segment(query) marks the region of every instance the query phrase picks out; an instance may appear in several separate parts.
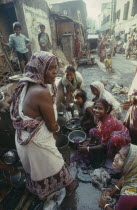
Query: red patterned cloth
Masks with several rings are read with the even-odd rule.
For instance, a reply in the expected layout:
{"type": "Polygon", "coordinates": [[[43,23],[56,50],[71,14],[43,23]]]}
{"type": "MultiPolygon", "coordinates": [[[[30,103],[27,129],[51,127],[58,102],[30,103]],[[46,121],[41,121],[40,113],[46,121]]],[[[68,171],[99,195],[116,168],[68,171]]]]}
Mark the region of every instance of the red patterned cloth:
{"type": "Polygon", "coordinates": [[[97,128],[94,128],[89,131],[89,136],[90,134],[91,138],[96,140],[107,148],[107,153],[108,157],[113,158],[117,152],[121,149],[121,147],[131,142],[131,137],[130,137],[128,129],[116,118],[112,115],[111,114],[107,114],[102,121],[99,121],[97,125],[97,128]]]}
{"type": "Polygon", "coordinates": [[[38,195],[38,196],[40,200],[45,200],[47,196],[69,185],[73,180],[73,179],[69,171],[67,166],[65,164],[60,171],[56,174],[45,179],[40,181],[33,181],[30,176],[30,174],[26,174],[26,186],[32,194],[38,195]]]}
{"type": "Polygon", "coordinates": [[[122,122],[121,122],[116,118],[112,115],[111,114],[107,114],[102,121],[99,121],[97,125],[97,129],[99,132],[102,138],[102,143],[104,143],[108,141],[110,137],[110,134],[114,131],[120,131],[127,132],[128,134],[128,129],[124,126],[122,122]]]}

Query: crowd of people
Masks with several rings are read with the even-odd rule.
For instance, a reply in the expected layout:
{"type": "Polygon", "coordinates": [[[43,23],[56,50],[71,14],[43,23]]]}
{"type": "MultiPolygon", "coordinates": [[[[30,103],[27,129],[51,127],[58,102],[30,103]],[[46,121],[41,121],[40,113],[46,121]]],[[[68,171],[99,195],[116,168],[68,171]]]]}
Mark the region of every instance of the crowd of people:
{"type": "MultiPolygon", "coordinates": [[[[55,80],[58,73],[59,67],[58,57],[47,51],[51,48],[48,41],[47,35],[44,31],[45,27],[41,25],[41,32],[38,37],[40,47],[40,51],[33,54],[27,63],[24,69],[24,73],[22,78],[15,89],[11,99],[11,103],[10,112],[13,125],[16,130],[15,139],[17,151],[26,174],[26,186],[29,191],[39,197],[39,199],[44,200],[50,195],[63,188],[66,188],[67,196],[70,196],[74,190],[78,187],[78,182],[72,178],[68,168],[56,146],[56,141],[53,135],[59,132],[60,128],[57,122],[56,96],[58,90],[55,84],[55,80]]],[[[137,131],[136,127],[137,123],[137,73],[135,76],[129,92],[129,100],[124,105],[129,108],[127,115],[124,122],[120,122],[121,112],[122,112],[120,104],[111,93],[105,90],[104,86],[100,81],[96,81],[90,84],[89,88],[94,96],[93,101],[88,101],[86,92],[84,90],[84,79],[80,73],[72,66],[68,66],[61,81],[63,97],[61,103],[68,107],[71,102],[74,102],[78,111],[82,129],[86,132],[90,139],[88,144],[79,145],[78,149],[80,153],[91,153],[96,150],[101,150],[105,152],[105,160],[110,160],[110,167],[114,173],[122,173],[119,181],[115,188],[110,191],[104,191],[99,201],[100,207],[107,210],[112,209],[108,203],[106,195],[113,196],[118,189],[120,192],[120,196],[115,210],[131,210],[137,207],[137,131]],[[90,145],[94,142],[94,146],[90,145]]],[[[14,28],[15,34],[11,36],[9,46],[14,43],[16,47],[22,38],[25,42],[21,45],[23,49],[29,41],[24,35],[18,34],[21,29],[19,25],[14,28]]],[[[103,63],[105,57],[107,41],[105,36],[100,44],[100,58],[103,63]]],[[[110,51],[109,56],[113,56],[115,52],[115,40],[113,36],[110,41],[110,51]]],[[[20,53],[19,58],[23,59],[23,56],[28,52],[16,50],[20,53]]]]}
{"type": "MultiPolygon", "coordinates": [[[[50,194],[64,187],[65,186],[69,196],[72,192],[78,185],[77,181],[73,180],[67,167],[61,155],[56,148],[55,141],[53,134],[59,131],[59,125],[57,124],[56,101],[56,93],[55,80],[58,68],[58,62],[56,57],[50,53],[41,51],[32,56],[25,68],[25,76],[22,78],[14,92],[12,99],[11,110],[11,115],[16,132],[16,145],[19,156],[25,170],[27,179],[26,186],[31,192],[39,196],[40,199],[45,199],[50,194]]],[[[66,68],[66,72],[62,80],[62,84],[67,91],[64,94],[64,100],[66,100],[66,106],[72,99],[78,107],[79,115],[81,119],[81,124],[86,133],[89,134],[91,141],[87,146],[83,145],[79,146],[79,151],[88,153],[100,149],[106,151],[106,159],[111,159],[111,168],[117,169],[115,165],[120,163],[119,161],[117,153],[122,150],[123,152],[123,146],[128,145],[134,150],[136,148],[134,139],[136,139],[136,122],[132,125],[133,116],[132,116],[136,108],[136,100],[135,89],[132,87],[130,107],[124,124],[118,120],[121,112],[120,105],[112,95],[104,89],[104,87],[102,83],[98,81],[91,84],[90,87],[92,92],[95,96],[91,102],[87,100],[86,92],[83,89],[83,79],[79,72],[74,71],[74,67],[70,66],[66,68]],[[93,140],[96,142],[96,146],[90,146],[90,144],[93,140]],[[81,80],[77,80],[77,73],[81,80]]],[[[133,189],[133,195],[126,190],[124,192],[126,196],[126,202],[132,203],[132,205],[136,206],[136,186],[137,182],[136,174],[134,174],[134,180],[128,173],[127,178],[133,180],[133,188],[130,188],[130,192],[133,189]]],[[[118,202],[117,209],[121,209],[125,198],[122,193],[118,202]]],[[[109,208],[104,197],[100,199],[100,206],[106,206],[109,210],[109,208]]],[[[124,182],[122,186],[128,190],[127,182],[124,182]]],[[[137,164],[133,166],[133,172],[137,170],[137,164]]],[[[135,80],[132,85],[136,85],[135,80]]],[[[135,153],[132,158],[136,158],[135,153]]],[[[129,173],[132,174],[130,169],[129,173]]]]}
{"type": "Polygon", "coordinates": [[[116,53],[120,53],[125,54],[127,60],[134,56],[135,60],[137,57],[137,35],[136,28],[132,33],[128,34],[125,35],[123,40],[119,38],[121,37],[112,35],[111,37],[107,35],[102,36],[98,41],[98,53],[101,62],[104,62],[106,69],[107,72],[110,73],[114,73],[114,70],[112,66],[112,57],[115,56],[116,53]]]}

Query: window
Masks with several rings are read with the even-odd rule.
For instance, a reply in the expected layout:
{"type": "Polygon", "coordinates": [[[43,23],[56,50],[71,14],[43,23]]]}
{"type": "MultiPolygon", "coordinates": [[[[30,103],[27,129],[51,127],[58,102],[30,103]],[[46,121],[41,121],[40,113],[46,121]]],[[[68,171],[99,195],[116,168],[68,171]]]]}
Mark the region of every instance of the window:
{"type": "Polygon", "coordinates": [[[119,21],[120,17],[120,12],[122,11],[118,10],[116,14],[116,19],[118,19],[119,21]]]}
{"type": "Polygon", "coordinates": [[[129,5],[129,1],[124,5],[124,9],[123,20],[127,20],[128,18],[129,5]]]}
{"type": "Polygon", "coordinates": [[[81,15],[80,11],[78,9],[77,12],[77,17],[79,22],[82,22],[81,15]]]}
{"type": "Polygon", "coordinates": [[[135,16],[137,13],[137,0],[133,0],[132,11],[131,12],[131,16],[135,16]]]}
{"type": "Polygon", "coordinates": [[[68,14],[67,10],[63,10],[63,13],[66,17],[68,14]]]}

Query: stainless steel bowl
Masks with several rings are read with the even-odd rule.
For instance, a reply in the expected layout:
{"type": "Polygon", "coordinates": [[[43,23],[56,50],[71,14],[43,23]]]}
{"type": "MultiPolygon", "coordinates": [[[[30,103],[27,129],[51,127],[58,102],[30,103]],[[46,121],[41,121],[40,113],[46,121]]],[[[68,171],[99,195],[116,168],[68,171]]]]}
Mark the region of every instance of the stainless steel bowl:
{"type": "Polygon", "coordinates": [[[17,163],[18,157],[17,151],[13,149],[14,150],[11,150],[5,153],[3,157],[3,160],[6,164],[11,165],[15,163],[16,161],[17,163]]]}
{"type": "Polygon", "coordinates": [[[72,130],[80,130],[81,128],[80,122],[80,118],[75,118],[77,117],[73,118],[67,121],[65,126],[66,126],[67,129],[72,130]]]}
{"type": "Polygon", "coordinates": [[[68,136],[69,141],[73,143],[81,143],[85,141],[87,137],[86,133],[83,131],[79,130],[75,130],[71,132],[68,136]]]}

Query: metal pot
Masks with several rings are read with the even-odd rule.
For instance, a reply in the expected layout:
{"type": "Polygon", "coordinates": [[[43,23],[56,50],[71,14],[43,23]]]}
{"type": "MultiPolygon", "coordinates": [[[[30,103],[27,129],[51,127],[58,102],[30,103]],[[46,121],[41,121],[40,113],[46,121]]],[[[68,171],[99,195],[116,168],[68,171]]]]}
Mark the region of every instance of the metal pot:
{"type": "Polygon", "coordinates": [[[82,143],[83,142],[85,141],[87,137],[85,132],[80,130],[74,130],[76,131],[72,131],[68,136],[69,141],[73,143],[75,143],[77,142],[75,141],[79,141],[76,143],[82,143]]]}
{"type": "Polygon", "coordinates": [[[80,118],[75,117],[67,121],[65,127],[66,125],[66,128],[72,131],[75,130],[81,130],[80,119],[80,118]]]}

